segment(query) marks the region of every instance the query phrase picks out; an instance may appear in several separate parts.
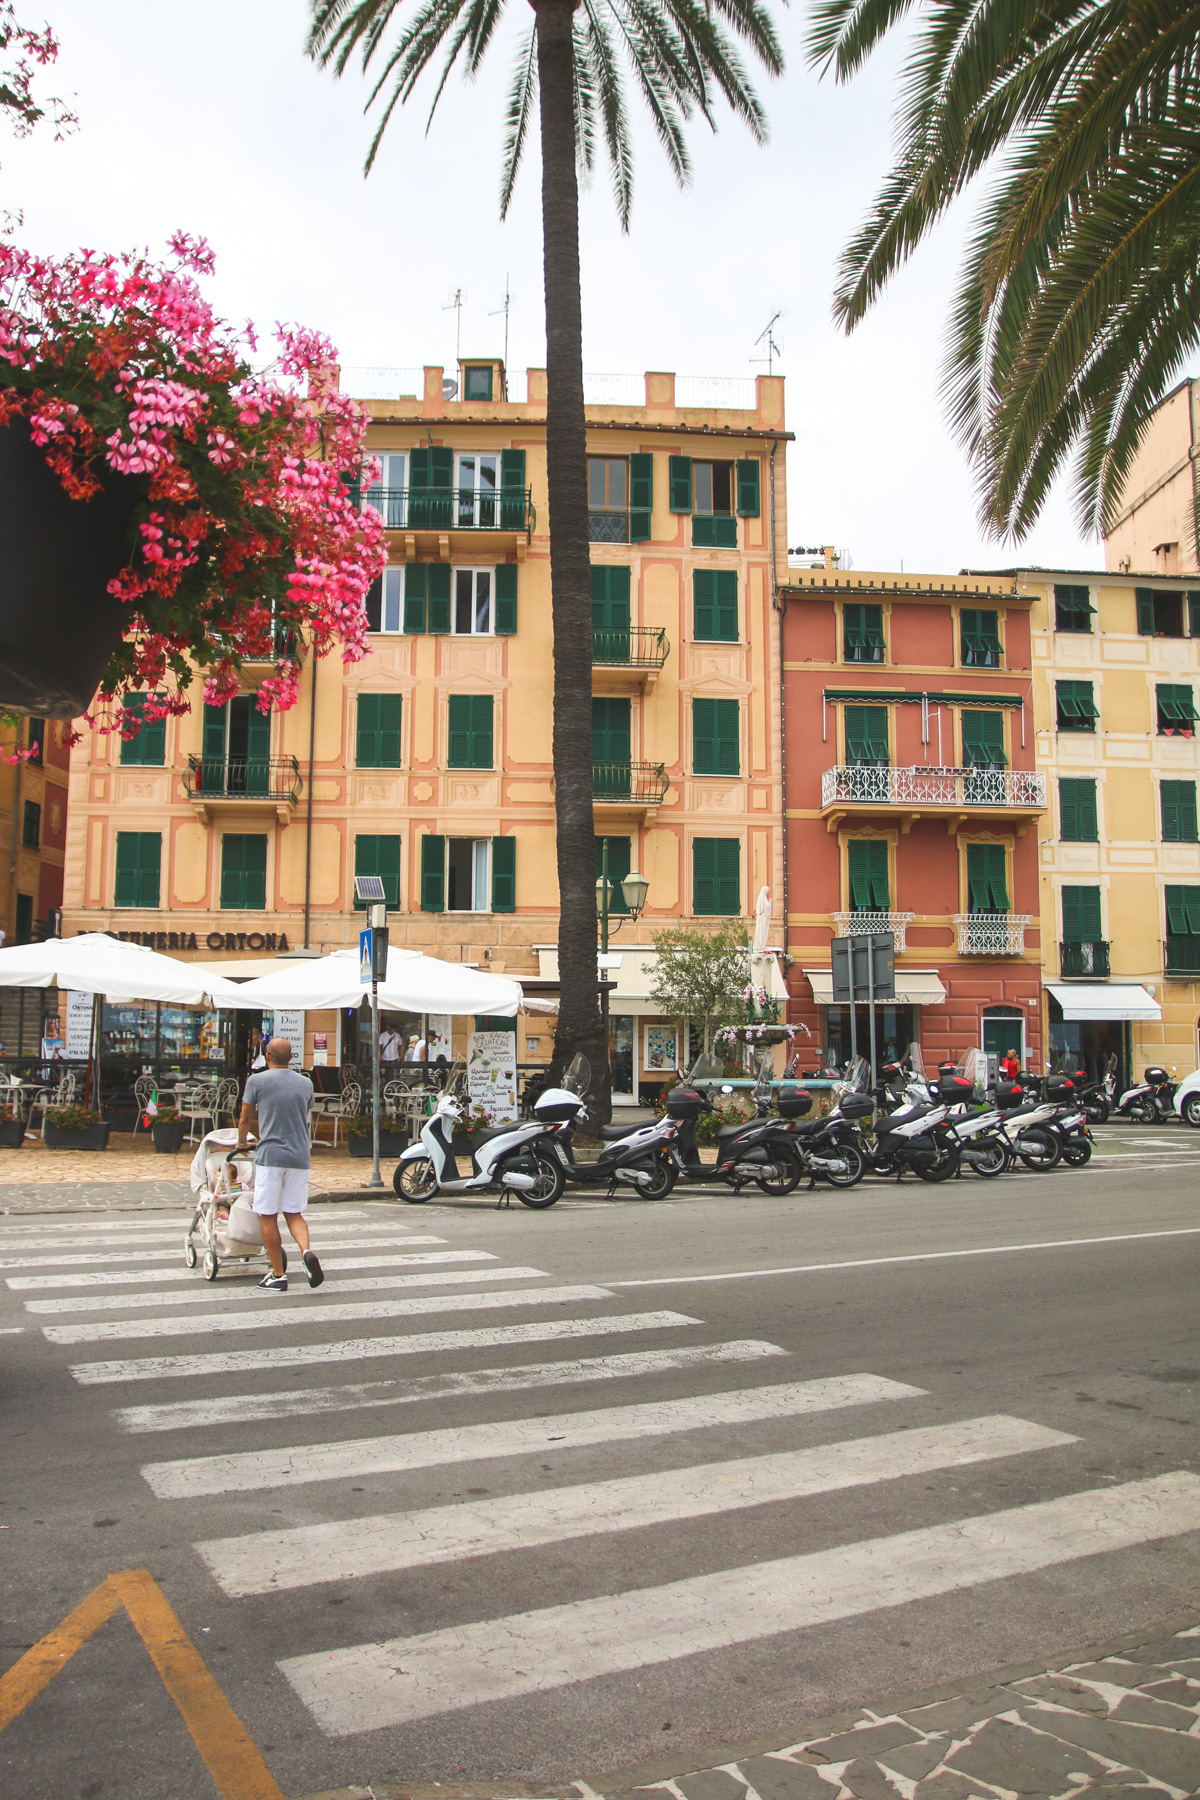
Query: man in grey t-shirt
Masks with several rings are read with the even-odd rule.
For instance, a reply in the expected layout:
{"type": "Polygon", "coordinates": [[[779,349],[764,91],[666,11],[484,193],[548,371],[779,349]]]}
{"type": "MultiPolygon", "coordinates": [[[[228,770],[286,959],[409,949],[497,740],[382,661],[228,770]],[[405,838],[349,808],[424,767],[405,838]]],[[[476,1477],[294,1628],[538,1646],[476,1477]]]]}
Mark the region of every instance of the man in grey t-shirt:
{"type": "Polygon", "coordinates": [[[306,1075],[290,1069],[291,1045],[285,1038],[272,1038],[266,1047],[267,1069],[249,1076],[244,1091],[238,1130],[238,1149],[245,1148],[251,1131],[258,1137],[253,1208],[261,1218],[263,1241],[273,1269],[258,1285],[270,1291],[285,1292],[288,1286],[278,1220],[280,1209],[286,1214],[290,1232],[300,1250],[310,1286],[318,1287],[324,1279],[317,1256],[310,1248],[308,1230],[303,1215],[307,1205],[310,1163],[309,1116],[313,1101],[313,1085],[306,1075]]]}

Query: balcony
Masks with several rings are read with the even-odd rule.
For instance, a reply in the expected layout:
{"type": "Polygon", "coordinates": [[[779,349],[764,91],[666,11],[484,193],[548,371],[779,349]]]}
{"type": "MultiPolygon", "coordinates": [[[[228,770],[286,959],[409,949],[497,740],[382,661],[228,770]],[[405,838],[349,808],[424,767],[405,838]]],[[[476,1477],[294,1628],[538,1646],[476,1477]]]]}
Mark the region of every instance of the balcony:
{"type": "Polygon", "coordinates": [[[224,819],[241,814],[274,813],[280,823],[288,823],[301,791],[301,774],[295,757],[208,760],[191,756],[183,779],[188,796],[198,817],[205,823],[218,816],[224,819]]]}
{"type": "Polygon", "coordinates": [[[379,513],[387,530],[408,531],[465,532],[498,531],[531,536],[537,519],[530,488],[511,492],[465,488],[444,488],[434,489],[373,487],[365,491],[354,485],[350,492],[364,510],[369,507],[379,513]]]}
{"type": "Polygon", "coordinates": [[[645,815],[659,807],[671,786],[663,765],[644,762],[625,762],[608,764],[593,764],[593,798],[595,806],[616,808],[645,815]]]}
{"type": "Polygon", "coordinates": [[[978,913],[954,915],[953,922],[956,928],[958,953],[962,955],[997,956],[1018,956],[1024,953],[1024,931],[1033,916],[1010,913],[978,913]]]}
{"type": "Polygon", "coordinates": [[[1082,940],[1062,943],[1060,947],[1060,971],[1063,979],[1107,978],[1110,974],[1109,942],[1100,940],[1082,940]]]}
{"type": "Polygon", "coordinates": [[[629,513],[622,510],[589,510],[588,521],[589,542],[611,544],[625,544],[629,542],[629,513]]]}
{"type": "Polygon", "coordinates": [[[861,910],[852,912],[841,912],[832,915],[836,933],[840,937],[864,935],[876,933],[891,933],[895,940],[895,951],[900,952],[906,949],[906,928],[915,916],[912,912],[861,910]]]}
{"type": "Polygon", "coordinates": [[[593,629],[592,663],[596,691],[627,691],[632,688],[652,690],[670,651],[670,644],[664,629],[645,626],[593,629]]]}
{"type": "Polygon", "coordinates": [[[902,832],[907,832],[915,819],[924,816],[943,817],[951,835],[968,819],[985,815],[1001,815],[1016,820],[1020,836],[1046,804],[1046,779],[1043,774],[1000,767],[941,767],[934,765],[895,767],[879,764],[856,764],[831,767],[822,775],[822,814],[831,833],[845,816],[883,810],[899,818],[902,832]]]}
{"type": "Polygon", "coordinates": [[[1200,976],[1200,935],[1167,936],[1165,947],[1165,971],[1167,975],[1192,977],[1200,976]]]}

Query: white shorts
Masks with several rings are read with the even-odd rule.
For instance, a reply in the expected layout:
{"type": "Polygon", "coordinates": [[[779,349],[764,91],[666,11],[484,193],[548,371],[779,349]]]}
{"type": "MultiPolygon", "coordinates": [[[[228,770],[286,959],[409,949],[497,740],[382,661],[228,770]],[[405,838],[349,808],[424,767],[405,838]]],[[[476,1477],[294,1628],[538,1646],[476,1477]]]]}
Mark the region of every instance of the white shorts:
{"type": "Polygon", "coordinates": [[[307,1207],[310,1169],[258,1167],[255,1172],[253,1211],[261,1215],[277,1215],[281,1210],[286,1213],[303,1213],[307,1207]]]}

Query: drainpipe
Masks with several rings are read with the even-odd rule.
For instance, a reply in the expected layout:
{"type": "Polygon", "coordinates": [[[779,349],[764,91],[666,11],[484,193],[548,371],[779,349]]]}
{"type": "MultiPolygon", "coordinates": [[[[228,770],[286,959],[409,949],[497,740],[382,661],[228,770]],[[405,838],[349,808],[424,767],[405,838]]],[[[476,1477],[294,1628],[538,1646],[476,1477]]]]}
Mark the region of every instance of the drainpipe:
{"type": "Polygon", "coordinates": [[[310,926],[311,868],[313,820],[313,781],[315,746],[315,710],[317,675],[317,658],[314,641],[311,647],[310,737],[307,784],[305,886],[303,948],[309,949],[310,926]]]}
{"type": "Polygon", "coordinates": [[[787,770],[784,656],[784,622],[785,604],[780,598],[777,570],[776,507],[776,479],[775,462],[779,440],[772,441],[769,462],[770,559],[771,563],[772,603],[778,615],[780,736],[781,772],[781,841],[782,859],[783,951],[785,976],[790,960],[788,950],[789,887],[788,870],[787,810],[787,770]]]}

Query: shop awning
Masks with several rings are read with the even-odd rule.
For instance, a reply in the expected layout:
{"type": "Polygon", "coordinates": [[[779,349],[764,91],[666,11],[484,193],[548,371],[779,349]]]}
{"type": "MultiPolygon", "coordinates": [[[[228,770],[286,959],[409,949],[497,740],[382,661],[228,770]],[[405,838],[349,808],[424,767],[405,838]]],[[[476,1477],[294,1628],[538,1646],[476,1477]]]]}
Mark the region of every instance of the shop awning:
{"type": "Polygon", "coordinates": [[[1161,1019],[1161,1009],[1151,993],[1140,985],[1102,984],[1046,983],[1047,990],[1060,1005],[1064,1020],[1078,1022],[1136,1021],[1157,1021],[1161,1019]]]}
{"type": "MultiPolygon", "coordinates": [[[[919,970],[897,967],[895,971],[896,1004],[939,1005],[946,1003],[947,993],[936,972],[931,970],[919,970]]],[[[803,973],[812,985],[817,1004],[833,1005],[832,971],[828,968],[820,969],[804,968],[803,973]]],[[[860,1003],[866,1004],[867,995],[864,991],[859,996],[860,1003]]]]}
{"type": "MultiPolygon", "coordinates": [[[[655,981],[658,953],[651,948],[625,948],[619,945],[610,949],[607,958],[599,957],[602,976],[614,983],[609,992],[609,1014],[629,1013],[657,1017],[661,1016],[661,1008],[649,997],[655,981]]],[[[755,966],[756,977],[760,967],[769,978],[763,983],[770,998],[783,1003],[788,999],[788,992],[775,955],[755,966]]],[[[538,948],[539,976],[543,979],[558,981],[558,949],[538,948]]]]}

